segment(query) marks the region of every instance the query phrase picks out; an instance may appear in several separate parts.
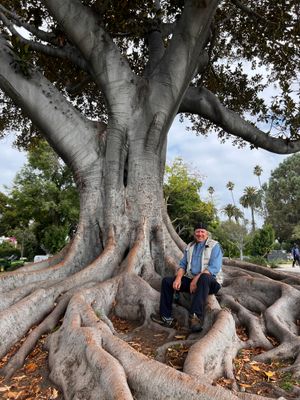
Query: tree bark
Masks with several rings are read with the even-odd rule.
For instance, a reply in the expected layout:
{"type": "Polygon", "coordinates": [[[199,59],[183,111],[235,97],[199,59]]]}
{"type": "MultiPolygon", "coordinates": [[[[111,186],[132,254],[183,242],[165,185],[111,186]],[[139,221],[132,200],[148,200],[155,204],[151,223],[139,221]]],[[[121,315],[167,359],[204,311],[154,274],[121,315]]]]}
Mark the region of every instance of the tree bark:
{"type": "MultiPolygon", "coordinates": [[[[244,140],[271,150],[280,151],[284,142],[267,138],[226,110],[209,93],[187,88],[203,62],[212,20],[218,5],[218,0],[186,0],[181,18],[175,25],[168,49],[158,43],[162,35],[151,35],[155,46],[151,52],[154,58],[143,75],[135,75],[126,60],[99,21],[99,16],[76,0],[43,0],[45,5],[57,24],[66,34],[83,59],[86,70],[105,98],[108,117],[107,124],[88,120],[78,112],[61,92],[34,68],[28,67],[27,77],[20,70],[20,61],[5,38],[0,36],[0,87],[27,115],[41,131],[50,144],[72,170],[80,197],[80,219],[75,238],[61,254],[36,266],[31,265],[14,272],[0,274],[0,357],[4,356],[31,328],[35,327],[19,350],[5,368],[4,373],[9,377],[20,367],[40,336],[47,331],[51,378],[62,390],[66,399],[177,399],[234,400],[241,396],[212,384],[216,377],[225,376],[234,380],[232,360],[239,348],[256,345],[266,349],[260,359],[283,358],[286,354],[297,356],[291,370],[296,376],[300,359],[297,320],[300,300],[298,280],[247,263],[225,260],[225,284],[217,296],[223,310],[214,296],[209,299],[203,333],[191,338],[193,342],[182,373],[140,354],[118,337],[110,320],[111,313],[130,320],[138,320],[141,326],[156,330],[150,318],[152,312],[158,311],[160,283],[162,276],[175,273],[184,245],[174,231],[166,214],[162,191],[168,131],[176,114],[193,110],[236,135],[245,127],[244,140]],[[245,326],[250,337],[242,344],[236,334],[236,325],[245,326]],[[272,334],[281,343],[275,349],[267,335],[272,334]],[[50,332],[62,316],[64,322],[54,334],[50,332]]],[[[174,314],[187,326],[188,310],[182,305],[174,308],[174,314]]],[[[284,146],[283,152],[298,151],[299,143],[284,146]]],[[[261,399],[259,395],[241,395],[246,399],[261,399]]]]}

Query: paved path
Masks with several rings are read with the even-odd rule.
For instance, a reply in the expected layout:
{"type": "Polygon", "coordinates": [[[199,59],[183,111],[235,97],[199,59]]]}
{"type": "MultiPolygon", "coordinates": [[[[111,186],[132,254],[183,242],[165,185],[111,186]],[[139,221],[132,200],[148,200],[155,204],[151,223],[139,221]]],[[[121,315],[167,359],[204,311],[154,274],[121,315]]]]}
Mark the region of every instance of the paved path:
{"type": "Polygon", "coordinates": [[[296,265],[295,267],[292,267],[292,263],[288,264],[279,264],[278,268],[274,269],[277,270],[285,272],[289,272],[300,273],[300,266],[296,265]]]}

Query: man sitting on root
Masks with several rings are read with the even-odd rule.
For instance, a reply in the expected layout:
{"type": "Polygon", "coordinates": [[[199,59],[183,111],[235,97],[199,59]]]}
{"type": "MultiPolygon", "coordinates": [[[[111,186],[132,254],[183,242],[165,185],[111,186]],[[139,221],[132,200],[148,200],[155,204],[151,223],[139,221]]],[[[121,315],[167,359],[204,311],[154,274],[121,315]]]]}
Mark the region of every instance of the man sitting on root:
{"type": "Polygon", "coordinates": [[[194,229],[194,238],[193,242],[189,243],[184,252],[184,255],[179,264],[179,268],[175,277],[167,277],[163,278],[161,287],[160,308],[160,315],[151,314],[151,319],[155,322],[166,327],[175,327],[176,321],[172,316],[172,304],[174,291],[191,293],[192,297],[189,319],[189,324],[192,332],[198,332],[202,330],[206,302],[209,294],[216,294],[221,286],[222,248],[218,242],[209,238],[206,223],[198,223],[194,229]]]}

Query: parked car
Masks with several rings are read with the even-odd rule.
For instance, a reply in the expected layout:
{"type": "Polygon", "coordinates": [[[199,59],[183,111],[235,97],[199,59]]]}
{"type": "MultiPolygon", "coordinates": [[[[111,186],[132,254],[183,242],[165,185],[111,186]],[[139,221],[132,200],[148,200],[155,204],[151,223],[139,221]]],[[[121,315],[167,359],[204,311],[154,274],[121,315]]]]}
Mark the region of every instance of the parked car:
{"type": "Polygon", "coordinates": [[[34,258],[34,263],[39,262],[45,260],[47,260],[49,257],[49,255],[35,255],[34,258]]]}

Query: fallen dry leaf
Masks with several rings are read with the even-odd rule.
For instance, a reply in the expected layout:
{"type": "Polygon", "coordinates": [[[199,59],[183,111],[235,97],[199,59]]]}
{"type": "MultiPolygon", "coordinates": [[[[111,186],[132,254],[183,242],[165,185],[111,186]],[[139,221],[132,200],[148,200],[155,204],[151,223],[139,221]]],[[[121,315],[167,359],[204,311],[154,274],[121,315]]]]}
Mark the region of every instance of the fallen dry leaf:
{"type": "Polygon", "coordinates": [[[52,400],[56,399],[58,396],[58,391],[54,388],[53,387],[52,392],[50,398],[52,400]]]}
{"type": "Polygon", "coordinates": [[[17,399],[17,398],[19,394],[18,392],[11,392],[11,391],[7,393],[6,396],[8,399],[17,399]]]}
{"type": "Polygon", "coordinates": [[[250,388],[252,385],[244,383],[239,383],[239,386],[246,388],[250,388]]]}
{"type": "Polygon", "coordinates": [[[25,366],[25,370],[28,372],[33,372],[38,368],[37,364],[33,363],[30,363],[25,366]]]}
{"type": "Polygon", "coordinates": [[[268,378],[268,380],[274,376],[276,374],[274,372],[270,371],[264,371],[265,374],[268,378]]]}
{"type": "Polygon", "coordinates": [[[18,381],[26,378],[26,375],[22,375],[20,376],[16,376],[11,379],[14,381],[18,381]]]}

